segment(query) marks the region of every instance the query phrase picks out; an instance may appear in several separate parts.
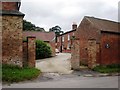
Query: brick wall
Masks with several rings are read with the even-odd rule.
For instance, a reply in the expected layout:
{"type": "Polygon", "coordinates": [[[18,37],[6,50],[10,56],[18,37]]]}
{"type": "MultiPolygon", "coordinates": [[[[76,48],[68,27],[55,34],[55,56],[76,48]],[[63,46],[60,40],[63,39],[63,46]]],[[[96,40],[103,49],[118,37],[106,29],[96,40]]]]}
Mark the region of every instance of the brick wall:
{"type": "Polygon", "coordinates": [[[0,15],[0,65],[2,62],[2,17],[0,15]]]}
{"type": "Polygon", "coordinates": [[[0,3],[2,6],[2,10],[18,10],[18,8],[17,4],[18,6],[17,2],[0,2],[0,3]]]}
{"type": "Polygon", "coordinates": [[[34,67],[35,67],[36,59],[36,46],[35,42],[36,38],[31,36],[32,37],[27,37],[27,41],[24,41],[23,44],[23,66],[34,67]]]}
{"type": "Polygon", "coordinates": [[[4,15],[6,16],[2,16],[2,57],[3,55],[2,60],[2,62],[5,63],[9,64],[13,64],[17,65],[22,66],[22,61],[23,63],[22,59],[23,55],[22,57],[22,51],[23,53],[22,48],[22,39],[23,41],[22,34],[22,30],[23,26],[22,28],[23,23],[22,25],[23,21],[23,17],[21,16],[10,16],[4,15]]]}
{"type": "Polygon", "coordinates": [[[49,44],[51,48],[52,52],[52,56],[55,56],[56,55],[55,48],[55,41],[51,41],[49,44]]]}
{"type": "Polygon", "coordinates": [[[98,42],[95,43],[99,43],[100,39],[100,35],[98,29],[93,26],[87,19],[83,19],[76,32],[76,37],[79,38],[80,44],[80,60],[81,64],[88,65],[88,39],[94,39],[98,42]]]}
{"type": "Polygon", "coordinates": [[[28,45],[27,44],[28,48],[28,66],[31,67],[35,67],[36,60],[35,62],[36,58],[36,43],[35,42],[36,38],[31,36],[32,37],[27,37],[28,45]]]}
{"type": "Polygon", "coordinates": [[[68,32],[56,38],[59,38],[59,42],[57,42],[57,48],[60,50],[62,44],[62,52],[67,53],[71,53],[71,47],[72,43],[71,39],[73,35],[74,37],[75,31],[71,31],[73,32],[68,32]],[[64,41],[60,39],[62,38],[60,37],[64,37],[64,41]],[[61,43],[61,41],[62,41],[62,42],[61,43]]]}
{"type": "Polygon", "coordinates": [[[28,66],[28,43],[29,42],[25,41],[23,43],[23,64],[24,68],[26,66],[28,66]]]}
{"type": "MultiPolygon", "coordinates": [[[[120,63],[120,56],[119,58],[120,52],[119,48],[120,40],[120,34],[112,32],[108,32],[106,33],[105,31],[101,33],[101,30],[98,28],[94,26],[95,25],[91,23],[88,19],[84,18],[78,28],[76,32],[75,38],[76,37],[78,38],[80,43],[80,48],[79,46],[80,51],[79,53],[80,59],[79,57],[80,64],[88,65],[91,68],[95,66],[96,65],[103,65],[116,64],[120,63]],[[93,47],[89,46],[90,44],[89,40],[95,40],[96,44],[94,43],[93,47]],[[105,48],[107,43],[110,45],[110,48],[105,48]]],[[[76,51],[75,54],[77,54],[76,51]]],[[[79,47],[74,47],[77,48],[79,47]]]]}

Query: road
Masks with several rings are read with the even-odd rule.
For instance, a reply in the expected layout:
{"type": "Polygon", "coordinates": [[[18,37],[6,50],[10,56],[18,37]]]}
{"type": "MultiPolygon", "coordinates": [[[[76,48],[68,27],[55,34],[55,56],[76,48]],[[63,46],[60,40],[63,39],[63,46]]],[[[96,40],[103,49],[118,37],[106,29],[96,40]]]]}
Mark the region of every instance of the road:
{"type": "Polygon", "coordinates": [[[67,76],[67,78],[61,78],[57,76],[56,77],[60,78],[58,79],[54,79],[35,81],[24,82],[11,84],[10,86],[6,85],[3,85],[3,88],[118,88],[118,78],[117,76],[107,77],[84,77],[80,76],[72,77],[67,76]]]}
{"type": "Polygon", "coordinates": [[[5,84],[3,86],[3,88],[118,88],[118,76],[112,76],[100,77],[96,75],[99,74],[92,71],[76,71],[76,72],[71,70],[70,59],[70,54],[61,53],[56,56],[51,58],[50,58],[42,60],[37,60],[36,63],[36,68],[41,69],[42,73],[43,72],[42,76],[40,76],[36,79],[31,81],[26,81],[17,83],[9,84],[11,85],[5,84]],[[97,76],[92,76],[91,78],[91,75],[95,75],[97,76]]]}

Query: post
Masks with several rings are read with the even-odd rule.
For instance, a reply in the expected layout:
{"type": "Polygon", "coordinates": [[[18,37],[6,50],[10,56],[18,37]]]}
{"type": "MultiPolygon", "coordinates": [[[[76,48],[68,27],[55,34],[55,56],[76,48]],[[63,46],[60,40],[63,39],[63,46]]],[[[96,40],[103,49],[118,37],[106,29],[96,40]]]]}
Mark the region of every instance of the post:
{"type": "Polygon", "coordinates": [[[88,42],[88,67],[92,69],[93,68],[96,66],[96,57],[97,52],[96,48],[97,50],[96,44],[96,40],[94,39],[90,39],[88,42]]]}
{"type": "Polygon", "coordinates": [[[28,67],[35,67],[35,65],[36,53],[35,54],[36,50],[36,44],[35,43],[36,37],[30,36],[31,37],[27,37],[28,45],[28,67]]]}

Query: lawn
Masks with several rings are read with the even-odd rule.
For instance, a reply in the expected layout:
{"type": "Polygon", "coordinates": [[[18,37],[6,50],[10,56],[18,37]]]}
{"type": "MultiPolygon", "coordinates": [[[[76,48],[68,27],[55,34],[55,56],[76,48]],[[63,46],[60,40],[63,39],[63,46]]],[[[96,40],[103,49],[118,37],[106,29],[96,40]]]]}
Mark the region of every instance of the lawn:
{"type": "Polygon", "coordinates": [[[40,70],[39,70],[35,68],[31,68],[27,67],[21,68],[17,66],[9,65],[2,65],[2,80],[6,82],[17,82],[26,80],[30,80],[36,78],[40,75],[40,70]]]}
{"type": "Polygon", "coordinates": [[[103,73],[120,73],[120,64],[118,65],[112,65],[102,66],[98,66],[93,69],[95,71],[97,71],[103,73]]]}

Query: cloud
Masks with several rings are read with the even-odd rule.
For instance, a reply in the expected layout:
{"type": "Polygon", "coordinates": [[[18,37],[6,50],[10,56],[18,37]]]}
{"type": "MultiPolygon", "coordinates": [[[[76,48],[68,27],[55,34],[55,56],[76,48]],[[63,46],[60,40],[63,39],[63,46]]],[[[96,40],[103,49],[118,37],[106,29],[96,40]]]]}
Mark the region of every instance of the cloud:
{"type": "Polygon", "coordinates": [[[26,14],[25,17],[26,20],[30,21],[36,25],[45,28],[47,30],[52,27],[56,25],[58,25],[65,31],[71,30],[71,26],[73,22],[76,22],[78,25],[83,18],[83,17],[87,15],[88,16],[92,16],[102,18],[113,20],[117,20],[117,16],[118,12],[117,7],[118,0],[114,1],[116,0],[91,0],[93,1],[87,0],[38,0],[25,0],[27,1],[22,1],[21,11],[26,14]]]}

